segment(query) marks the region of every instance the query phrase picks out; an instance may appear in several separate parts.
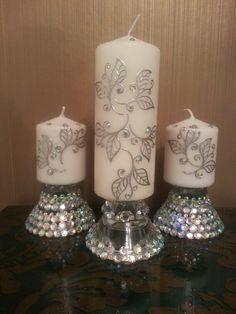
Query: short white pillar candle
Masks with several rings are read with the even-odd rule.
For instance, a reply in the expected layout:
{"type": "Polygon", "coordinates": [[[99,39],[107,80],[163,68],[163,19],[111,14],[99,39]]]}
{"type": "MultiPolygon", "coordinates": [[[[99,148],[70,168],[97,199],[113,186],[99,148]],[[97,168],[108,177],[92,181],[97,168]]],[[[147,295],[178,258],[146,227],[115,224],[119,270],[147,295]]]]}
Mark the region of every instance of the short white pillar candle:
{"type": "Polygon", "coordinates": [[[63,107],[60,116],[45,122],[37,124],[36,129],[36,139],[37,143],[36,148],[37,152],[37,180],[45,184],[58,185],[65,185],[78,183],[84,179],[86,174],[86,141],[85,137],[86,133],[86,126],[65,117],[64,115],[65,107],[63,107]]]}
{"type": "Polygon", "coordinates": [[[189,118],[180,122],[167,126],[166,133],[164,167],[164,180],[170,184],[182,187],[195,188],[199,188],[211,186],[214,182],[215,178],[216,156],[217,147],[218,129],[216,126],[206,123],[195,118],[190,109],[186,109],[191,114],[189,118]]]}
{"type": "Polygon", "coordinates": [[[130,201],[144,199],[153,194],[154,188],[155,166],[155,156],[156,150],[155,145],[157,121],[157,106],[159,75],[159,68],[160,52],[157,47],[132,37],[129,32],[127,36],[99,45],[96,50],[96,71],[95,121],[95,193],[107,200],[130,201]]]}

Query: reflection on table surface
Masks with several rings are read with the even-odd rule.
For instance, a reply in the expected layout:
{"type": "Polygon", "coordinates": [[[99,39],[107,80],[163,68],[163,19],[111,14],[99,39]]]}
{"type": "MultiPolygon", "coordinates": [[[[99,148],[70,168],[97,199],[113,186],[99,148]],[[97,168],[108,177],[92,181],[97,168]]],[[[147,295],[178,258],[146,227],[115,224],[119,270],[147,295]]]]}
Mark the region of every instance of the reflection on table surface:
{"type": "Polygon", "coordinates": [[[100,260],[89,252],[84,245],[84,234],[80,236],[61,239],[46,239],[33,236],[24,229],[24,222],[30,209],[13,207],[0,212],[1,258],[0,270],[1,286],[0,313],[7,314],[40,313],[47,314],[78,313],[127,314],[184,313],[188,314],[197,313],[236,313],[236,235],[234,231],[236,222],[236,216],[233,209],[227,209],[219,211],[222,219],[225,224],[225,232],[221,237],[208,241],[194,241],[167,237],[165,247],[159,256],[154,257],[147,261],[129,265],[122,265],[100,260]]]}

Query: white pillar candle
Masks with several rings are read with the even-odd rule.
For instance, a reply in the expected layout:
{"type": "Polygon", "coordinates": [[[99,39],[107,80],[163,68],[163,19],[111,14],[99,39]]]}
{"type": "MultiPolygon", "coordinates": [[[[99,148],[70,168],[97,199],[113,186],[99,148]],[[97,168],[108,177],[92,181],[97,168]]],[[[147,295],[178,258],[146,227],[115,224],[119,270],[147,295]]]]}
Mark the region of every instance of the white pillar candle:
{"type": "Polygon", "coordinates": [[[65,185],[77,183],[81,181],[85,178],[86,170],[86,141],[85,137],[86,133],[86,126],[65,117],[64,115],[65,107],[63,107],[60,116],[45,122],[37,124],[36,129],[36,137],[37,143],[36,147],[37,151],[37,179],[41,182],[46,184],[61,185],[65,185]]]}
{"type": "Polygon", "coordinates": [[[164,179],[170,184],[183,187],[195,188],[199,188],[211,186],[214,182],[215,177],[216,155],[218,132],[218,128],[208,123],[206,123],[195,118],[190,110],[186,109],[190,114],[189,118],[178,123],[167,126],[166,131],[165,153],[164,168],[164,179]]]}
{"type": "Polygon", "coordinates": [[[144,199],[153,194],[154,188],[155,164],[155,141],[156,135],[159,68],[160,52],[157,47],[132,37],[129,32],[127,36],[99,45],[96,50],[96,66],[95,77],[96,81],[95,114],[95,192],[104,199],[111,200],[127,201],[144,199]]]}

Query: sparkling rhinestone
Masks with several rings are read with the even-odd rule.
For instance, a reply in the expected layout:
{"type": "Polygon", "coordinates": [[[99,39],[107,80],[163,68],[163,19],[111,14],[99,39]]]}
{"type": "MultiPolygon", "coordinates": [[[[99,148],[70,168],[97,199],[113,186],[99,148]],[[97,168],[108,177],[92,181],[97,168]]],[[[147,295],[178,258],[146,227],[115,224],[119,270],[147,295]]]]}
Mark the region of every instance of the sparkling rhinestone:
{"type": "Polygon", "coordinates": [[[111,219],[114,218],[115,215],[114,212],[105,212],[104,214],[107,219],[111,219]]]}
{"type": "Polygon", "coordinates": [[[38,230],[39,229],[35,228],[33,230],[33,234],[37,234],[38,230]]]}
{"type": "Polygon", "coordinates": [[[52,238],[53,234],[51,231],[46,231],[45,236],[46,234],[46,237],[50,238],[51,236],[52,238]]]}
{"type": "Polygon", "coordinates": [[[59,222],[59,227],[60,229],[64,229],[66,225],[64,224],[66,223],[61,222],[60,224],[59,222]]]}
{"type": "Polygon", "coordinates": [[[198,231],[201,232],[203,232],[205,229],[203,225],[199,225],[198,227],[198,231]]]}
{"type": "Polygon", "coordinates": [[[68,231],[66,230],[62,230],[61,233],[62,236],[65,237],[68,235],[68,231]]]}
{"type": "Polygon", "coordinates": [[[196,232],[197,230],[197,226],[195,225],[191,225],[189,229],[192,233],[196,232]]]}
{"type": "Polygon", "coordinates": [[[65,204],[61,204],[60,206],[60,210],[65,210],[66,208],[65,204]]]}
{"type": "Polygon", "coordinates": [[[71,227],[73,227],[75,224],[75,222],[73,221],[71,221],[67,224],[71,227]]]}
{"type": "Polygon", "coordinates": [[[77,226],[76,229],[76,230],[79,234],[83,229],[81,226],[77,226]]]}
{"type": "Polygon", "coordinates": [[[183,224],[181,227],[181,231],[184,232],[189,230],[189,226],[187,224],[183,224]]]}
{"type": "Polygon", "coordinates": [[[201,221],[200,219],[196,219],[194,223],[196,224],[194,225],[198,225],[202,222],[201,221]]]}
{"type": "Polygon", "coordinates": [[[121,262],[123,258],[123,256],[121,254],[117,253],[114,255],[114,261],[117,263],[121,262]]]}
{"type": "Polygon", "coordinates": [[[100,255],[101,260],[102,259],[106,259],[108,255],[108,253],[106,252],[102,252],[100,255]]]}
{"type": "Polygon", "coordinates": [[[189,213],[190,211],[191,210],[187,207],[184,207],[183,210],[184,213],[189,213]]]}
{"type": "Polygon", "coordinates": [[[128,256],[129,263],[130,262],[132,263],[135,262],[136,259],[134,255],[133,256],[132,254],[128,256]]]}
{"type": "Polygon", "coordinates": [[[54,237],[60,237],[60,232],[57,230],[53,232],[54,237]]]}
{"type": "Polygon", "coordinates": [[[50,224],[48,223],[44,223],[43,226],[44,230],[48,230],[50,228],[50,224]]]}
{"type": "Polygon", "coordinates": [[[180,238],[184,238],[185,234],[184,232],[180,232],[176,234],[178,235],[177,236],[180,238]]]}
{"type": "Polygon", "coordinates": [[[142,250],[140,245],[138,244],[137,243],[134,247],[134,250],[135,254],[139,254],[141,251],[142,250]]]}
{"type": "Polygon", "coordinates": [[[53,204],[51,207],[51,208],[53,211],[57,211],[58,209],[58,205],[57,204],[53,204]]]}
{"type": "Polygon", "coordinates": [[[99,249],[103,249],[104,248],[104,244],[100,242],[99,243],[97,246],[99,249]]]}
{"type": "Polygon", "coordinates": [[[51,218],[51,222],[57,222],[57,220],[58,220],[56,216],[52,216],[51,218]]]}
{"type": "Polygon", "coordinates": [[[144,259],[149,259],[151,255],[149,251],[145,251],[147,252],[144,252],[144,254],[142,254],[144,259]]]}
{"type": "Polygon", "coordinates": [[[44,236],[45,235],[45,231],[42,229],[41,228],[38,234],[40,237],[44,236]]]}
{"type": "Polygon", "coordinates": [[[70,231],[69,229],[69,234],[72,235],[73,235],[77,232],[76,231],[75,229],[71,229],[70,231]]]}
{"type": "Polygon", "coordinates": [[[128,211],[123,211],[118,214],[120,215],[117,215],[117,219],[123,222],[126,222],[134,220],[135,218],[132,212],[127,210],[128,211]]]}
{"type": "Polygon", "coordinates": [[[56,230],[57,229],[57,225],[55,224],[51,224],[50,229],[52,230],[56,230]]]}
{"type": "Polygon", "coordinates": [[[193,234],[189,232],[186,234],[186,235],[188,239],[193,239],[193,234]]]}
{"type": "Polygon", "coordinates": [[[193,208],[191,211],[191,214],[197,214],[198,212],[197,208],[193,208]]]}
{"type": "Polygon", "coordinates": [[[42,228],[43,224],[42,221],[39,221],[37,224],[37,226],[38,228],[42,228]]]}
{"type": "Polygon", "coordinates": [[[195,233],[194,236],[196,239],[201,239],[202,237],[201,233],[195,233]]]}
{"type": "Polygon", "coordinates": [[[50,204],[46,204],[44,208],[46,209],[44,210],[50,210],[51,209],[51,205],[50,204]]]}
{"type": "Polygon", "coordinates": [[[177,231],[173,229],[173,230],[170,231],[171,236],[176,236],[177,232],[177,231]]]}
{"type": "Polygon", "coordinates": [[[50,221],[50,216],[49,215],[45,215],[44,218],[44,222],[46,222],[50,221]]]}
{"type": "Polygon", "coordinates": [[[185,222],[185,219],[183,217],[179,217],[178,220],[179,223],[181,224],[185,222]]]}

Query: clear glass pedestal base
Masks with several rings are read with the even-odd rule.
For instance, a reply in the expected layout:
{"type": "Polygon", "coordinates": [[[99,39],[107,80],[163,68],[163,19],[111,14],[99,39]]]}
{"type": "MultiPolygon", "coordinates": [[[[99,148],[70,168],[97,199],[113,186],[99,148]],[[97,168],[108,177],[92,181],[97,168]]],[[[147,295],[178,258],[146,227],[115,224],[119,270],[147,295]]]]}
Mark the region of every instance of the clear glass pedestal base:
{"type": "Polygon", "coordinates": [[[222,233],[224,229],[224,225],[215,209],[213,207],[210,199],[207,193],[207,189],[174,187],[170,192],[166,201],[157,212],[154,217],[154,224],[159,228],[166,233],[180,238],[197,239],[207,239],[216,237],[222,233]]]}
{"type": "Polygon", "coordinates": [[[146,260],[159,253],[164,245],[164,239],[159,229],[155,228],[148,216],[149,209],[144,201],[124,202],[112,202],[106,201],[102,208],[103,215],[99,221],[91,227],[86,237],[86,246],[95,254],[102,259],[111,260],[118,263],[133,263],[140,260],[146,260]]]}
{"type": "Polygon", "coordinates": [[[44,185],[40,194],[40,198],[38,203],[32,210],[25,223],[26,229],[31,233],[42,237],[53,238],[64,237],[76,234],[88,229],[95,221],[94,215],[92,210],[82,198],[78,184],[72,185],[44,185]]]}

